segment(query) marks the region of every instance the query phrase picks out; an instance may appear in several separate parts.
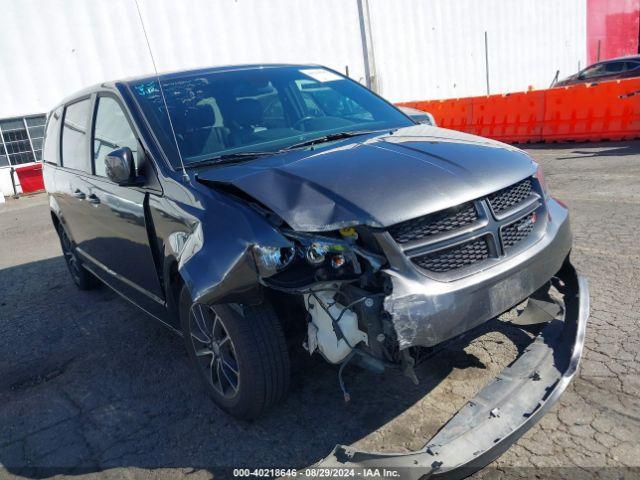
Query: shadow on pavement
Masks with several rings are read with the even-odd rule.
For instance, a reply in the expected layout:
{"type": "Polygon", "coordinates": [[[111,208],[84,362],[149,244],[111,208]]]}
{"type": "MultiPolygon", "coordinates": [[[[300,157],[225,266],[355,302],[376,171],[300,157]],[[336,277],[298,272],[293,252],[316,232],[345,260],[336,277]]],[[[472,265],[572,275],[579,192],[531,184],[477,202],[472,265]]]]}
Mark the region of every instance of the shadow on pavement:
{"type": "Polygon", "coordinates": [[[558,152],[557,159],[561,160],[590,157],[622,156],[635,155],[640,154],[640,141],[621,141],[617,142],[613,141],[612,142],[574,143],[546,143],[518,145],[518,147],[533,151],[538,150],[551,150],[558,152]],[[564,152],[572,154],[573,155],[563,156],[564,152]]]}
{"type": "MultiPolygon", "coordinates": [[[[69,278],[63,259],[58,257],[0,270],[0,352],[0,464],[10,473],[38,479],[59,474],[75,475],[120,467],[213,469],[221,467],[304,467],[327,455],[336,443],[352,444],[392,421],[437,387],[455,369],[486,368],[478,358],[462,349],[470,340],[497,328],[522,350],[531,337],[523,331],[494,319],[438,353],[417,369],[421,384],[417,386],[395,372],[378,375],[354,368],[345,370],[345,379],[353,400],[345,405],[337,381],[337,369],[313,358],[303,358],[295,364],[289,398],[263,418],[250,423],[238,421],[219,411],[206,396],[191,371],[181,340],[105,287],[89,292],[77,291],[69,278]]],[[[421,421],[434,423],[426,429],[434,433],[441,424],[428,415],[421,421]]]]}

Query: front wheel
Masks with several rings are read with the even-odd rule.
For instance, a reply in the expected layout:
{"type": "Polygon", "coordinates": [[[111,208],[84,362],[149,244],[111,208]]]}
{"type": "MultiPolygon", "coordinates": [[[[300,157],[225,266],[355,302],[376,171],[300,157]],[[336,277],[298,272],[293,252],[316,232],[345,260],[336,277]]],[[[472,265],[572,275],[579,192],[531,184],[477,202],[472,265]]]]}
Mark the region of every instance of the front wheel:
{"type": "Polygon", "coordinates": [[[188,291],[183,287],[180,299],[180,319],[188,354],[202,379],[209,395],[223,410],[237,418],[252,419],[259,417],[269,408],[283,399],[288,391],[290,369],[287,347],[280,323],[272,308],[266,304],[255,306],[206,305],[192,302],[188,291]]]}

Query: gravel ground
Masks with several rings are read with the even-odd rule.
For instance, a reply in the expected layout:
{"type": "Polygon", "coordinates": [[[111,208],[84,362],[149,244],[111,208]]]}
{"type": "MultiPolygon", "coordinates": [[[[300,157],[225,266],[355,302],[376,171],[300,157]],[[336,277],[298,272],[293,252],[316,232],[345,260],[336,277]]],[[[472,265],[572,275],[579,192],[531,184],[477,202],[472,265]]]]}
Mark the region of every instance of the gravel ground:
{"type": "MultiPolygon", "coordinates": [[[[314,359],[297,362],[288,399],[262,419],[251,423],[237,421],[221,413],[206,397],[190,370],[181,340],[104,287],[92,292],[77,292],[66,269],[49,216],[46,196],[42,194],[0,204],[0,478],[47,478],[55,475],[94,478],[221,478],[215,467],[304,467],[325,456],[337,442],[367,449],[394,451],[419,448],[467,399],[515,357],[529,337],[519,329],[494,319],[418,368],[419,387],[391,373],[380,376],[354,369],[344,375],[353,400],[345,405],[337,385],[336,369],[314,359]]],[[[544,165],[551,192],[570,205],[575,236],[574,263],[590,280],[592,311],[581,370],[557,406],[496,462],[475,476],[480,477],[556,476],[619,478],[640,478],[640,460],[640,275],[640,250],[637,239],[640,222],[640,142],[533,146],[527,150],[544,165]]]]}

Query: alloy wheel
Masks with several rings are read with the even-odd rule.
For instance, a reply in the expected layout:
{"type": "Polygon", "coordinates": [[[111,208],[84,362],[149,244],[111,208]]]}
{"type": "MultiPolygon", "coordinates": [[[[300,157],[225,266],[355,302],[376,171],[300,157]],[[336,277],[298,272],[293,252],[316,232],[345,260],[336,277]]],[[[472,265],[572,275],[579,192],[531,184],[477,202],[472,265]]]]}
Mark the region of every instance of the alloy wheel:
{"type": "Polygon", "coordinates": [[[222,319],[210,306],[199,304],[193,304],[190,310],[189,321],[189,329],[190,337],[198,363],[211,387],[220,395],[227,398],[232,398],[238,394],[240,383],[240,375],[234,343],[230,337],[222,319]]]}

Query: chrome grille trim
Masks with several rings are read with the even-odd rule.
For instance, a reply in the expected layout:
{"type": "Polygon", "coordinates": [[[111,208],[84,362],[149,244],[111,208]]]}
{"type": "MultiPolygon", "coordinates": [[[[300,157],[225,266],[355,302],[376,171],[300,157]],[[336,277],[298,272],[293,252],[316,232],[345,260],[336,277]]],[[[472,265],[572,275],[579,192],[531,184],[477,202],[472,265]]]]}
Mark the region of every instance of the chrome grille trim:
{"type": "Polygon", "coordinates": [[[384,235],[378,236],[379,240],[389,244],[389,250],[396,252],[390,259],[392,265],[398,262],[409,265],[428,276],[448,281],[468,275],[496,264],[507,256],[516,254],[537,242],[546,222],[546,208],[540,186],[534,177],[529,177],[510,186],[470,202],[432,214],[389,227],[384,235]],[[451,222],[442,222],[443,215],[449,212],[456,214],[471,204],[474,205],[477,217],[473,222],[459,226],[456,219],[451,222]],[[446,229],[426,236],[421,236],[421,232],[430,230],[428,226],[423,228],[422,222],[434,219],[447,225],[446,229]],[[407,234],[405,229],[407,225],[417,225],[422,228],[417,234],[422,238],[409,240],[405,237],[398,238],[399,234],[413,237],[413,231],[407,234]],[[538,220],[522,230],[514,230],[532,218],[538,220]],[[494,198],[494,205],[500,205],[497,215],[489,199],[494,198]],[[485,242],[486,252],[477,242],[481,239],[485,242]],[[501,202],[496,203],[495,198],[501,198],[501,202]],[[454,224],[457,228],[447,228],[454,224]]]}

